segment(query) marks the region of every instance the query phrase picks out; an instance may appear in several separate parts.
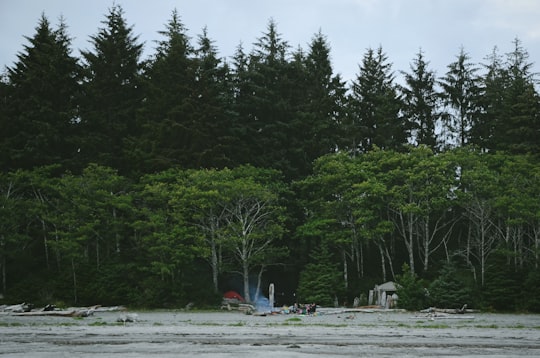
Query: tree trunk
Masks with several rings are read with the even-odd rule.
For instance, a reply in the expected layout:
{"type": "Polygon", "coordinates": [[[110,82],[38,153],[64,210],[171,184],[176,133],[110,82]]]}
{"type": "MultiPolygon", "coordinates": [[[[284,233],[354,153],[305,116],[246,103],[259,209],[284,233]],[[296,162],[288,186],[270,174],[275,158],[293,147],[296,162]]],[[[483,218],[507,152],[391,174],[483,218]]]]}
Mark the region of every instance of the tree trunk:
{"type": "Polygon", "coordinates": [[[428,272],[429,263],[430,249],[431,235],[429,227],[429,217],[428,215],[426,221],[425,219],[424,228],[424,238],[423,236],[424,244],[424,264],[423,266],[424,272],[428,272]]]}
{"type": "Polygon", "coordinates": [[[255,292],[254,301],[255,303],[258,302],[259,298],[259,294],[261,293],[262,275],[263,275],[265,269],[265,265],[261,265],[259,272],[257,276],[257,286],[255,292]]]}
{"type": "Polygon", "coordinates": [[[75,305],[78,301],[77,292],[77,280],[75,266],[75,261],[72,257],[71,263],[72,263],[71,267],[72,265],[73,284],[74,301],[75,305]]]}
{"type": "Polygon", "coordinates": [[[392,258],[389,253],[387,247],[385,247],[385,249],[391,272],[393,280],[395,280],[395,273],[393,267],[393,263],[392,258]]]}
{"type": "Polygon", "coordinates": [[[346,290],[348,287],[348,270],[347,255],[345,250],[344,248],[342,252],[343,264],[343,275],[344,283],[346,290]]]}
{"type": "Polygon", "coordinates": [[[46,232],[47,232],[44,220],[40,218],[41,223],[43,232],[43,239],[45,255],[46,263],[46,268],[48,269],[50,268],[49,259],[49,252],[47,236],[46,232]]]}
{"type": "Polygon", "coordinates": [[[215,292],[218,292],[218,264],[219,266],[216,244],[214,239],[212,239],[211,242],[211,260],[212,276],[213,284],[215,292]]]}
{"type": "Polygon", "coordinates": [[[381,264],[382,276],[383,282],[386,282],[386,271],[385,254],[381,243],[377,245],[378,246],[381,258],[381,264]]]}
{"type": "MultiPolygon", "coordinates": [[[[6,259],[5,254],[2,253],[1,256],[1,260],[0,265],[2,269],[2,292],[5,296],[6,292],[7,285],[6,272],[6,259]]],[[[0,246],[4,246],[4,237],[3,234],[0,238],[0,246]]]]}

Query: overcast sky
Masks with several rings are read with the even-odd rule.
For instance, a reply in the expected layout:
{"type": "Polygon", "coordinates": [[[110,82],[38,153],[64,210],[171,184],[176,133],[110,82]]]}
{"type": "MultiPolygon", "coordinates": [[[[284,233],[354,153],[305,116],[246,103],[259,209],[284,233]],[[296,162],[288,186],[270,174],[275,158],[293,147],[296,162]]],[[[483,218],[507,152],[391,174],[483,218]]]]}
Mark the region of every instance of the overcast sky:
{"type": "MultiPolygon", "coordinates": [[[[409,72],[409,65],[421,48],[437,75],[445,74],[448,63],[453,62],[462,45],[476,63],[482,63],[496,45],[502,54],[512,51],[512,41],[518,37],[528,52],[535,71],[540,69],[540,0],[152,0],[116,0],[116,4],[122,5],[127,22],[145,45],[145,58],[154,52],[156,40],[162,39],[158,34],[171,17],[172,9],[176,9],[194,42],[205,26],[218,49],[221,57],[231,58],[240,42],[246,51],[250,51],[254,42],[264,33],[271,18],[276,22],[279,33],[294,48],[300,46],[306,50],[314,34],[321,30],[329,42],[334,69],[348,81],[354,78],[366,49],[382,46],[396,72],[403,70],[409,72]]],[[[27,40],[23,36],[33,37],[42,11],[56,29],[60,15],[64,17],[73,40],[73,54],[79,56],[79,50],[92,49],[88,36],[96,34],[114,0],[0,0],[0,67],[12,66],[27,40]]]]}

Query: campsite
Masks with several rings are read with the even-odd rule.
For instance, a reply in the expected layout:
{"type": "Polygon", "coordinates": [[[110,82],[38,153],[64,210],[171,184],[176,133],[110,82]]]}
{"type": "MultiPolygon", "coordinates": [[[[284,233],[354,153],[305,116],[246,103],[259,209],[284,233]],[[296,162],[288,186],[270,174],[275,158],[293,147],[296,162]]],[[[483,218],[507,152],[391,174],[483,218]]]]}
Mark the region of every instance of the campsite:
{"type": "Polygon", "coordinates": [[[169,357],[189,356],[210,357],[292,357],[321,356],[356,357],[360,355],[370,357],[432,357],[450,356],[471,357],[492,356],[497,357],[540,356],[540,316],[532,315],[477,313],[473,320],[431,320],[421,313],[386,310],[370,313],[336,313],[336,308],[320,308],[315,316],[278,314],[263,316],[250,315],[235,311],[175,311],[127,312],[138,318],[133,322],[117,322],[126,312],[99,311],[88,317],[80,318],[49,316],[28,316],[0,315],[0,355],[29,358],[67,356],[92,357],[98,354],[102,356],[144,357],[150,356],[169,357]]]}

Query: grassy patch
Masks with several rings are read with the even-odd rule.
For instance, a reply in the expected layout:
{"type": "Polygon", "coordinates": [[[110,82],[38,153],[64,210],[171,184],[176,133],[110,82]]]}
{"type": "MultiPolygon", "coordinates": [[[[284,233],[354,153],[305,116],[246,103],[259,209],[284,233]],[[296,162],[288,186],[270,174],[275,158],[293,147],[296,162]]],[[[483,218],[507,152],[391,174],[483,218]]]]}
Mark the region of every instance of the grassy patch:
{"type": "Polygon", "coordinates": [[[293,318],[289,318],[285,321],[288,322],[300,322],[303,320],[299,317],[291,317],[293,318]]]}
{"type": "Polygon", "coordinates": [[[238,322],[229,324],[228,326],[239,327],[245,326],[245,322],[241,321],[238,322]]]}
{"type": "Polygon", "coordinates": [[[88,326],[104,326],[108,324],[106,322],[98,321],[94,321],[96,322],[89,323],[88,326]]]}
{"type": "Polygon", "coordinates": [[[499,326],[495,324],[491,324],[489,325],[476,325],[473,327],[478,328],[484,328],[495,329],[499,328],[499,326]]]}

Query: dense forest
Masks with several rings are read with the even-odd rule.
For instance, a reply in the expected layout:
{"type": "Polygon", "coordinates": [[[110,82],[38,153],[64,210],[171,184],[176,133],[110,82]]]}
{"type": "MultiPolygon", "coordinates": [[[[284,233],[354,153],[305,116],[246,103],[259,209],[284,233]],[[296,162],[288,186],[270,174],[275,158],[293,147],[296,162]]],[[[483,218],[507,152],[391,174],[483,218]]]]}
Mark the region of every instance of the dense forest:
{"type": "Polygon", "coordinates": [[[101,27],[90,37],[91,49],[74,56],[65,20],[53,27],[44,14],[12,65],[7,66],[0,82],[0,301],[69,304],[120,304],[149,307],[181,307],[191,302],[200,307],[218,305],[223,292],[234,288],[252,302],[265,295],[269,282],[276,285],[277,304],[304,302],[351,304],[356,296],[364,303],[368,290],[390,279],[399,283],[400,307],[415,309],[431,306],[513,310],[540,311],[540,100],[533,66],[519,39],[514,40],[511,53],[500,54],[496,47],[480,64],[474,63],[462,48],[439,77],[420,50],[407,69],[395,72],[382,47],[366,50],[354,80],[347,82],[332,68],[330,44],[321,32],[314,34],[307,48],[291,48],[271,19],[249,50],[239,45],[230,58],[222,58],[206,29],[195,39],[190,39],[178,13],[174,10],[159,35],[154,54],[143,60],[143,47],[117,4],[105,14],[101,27]]]}

